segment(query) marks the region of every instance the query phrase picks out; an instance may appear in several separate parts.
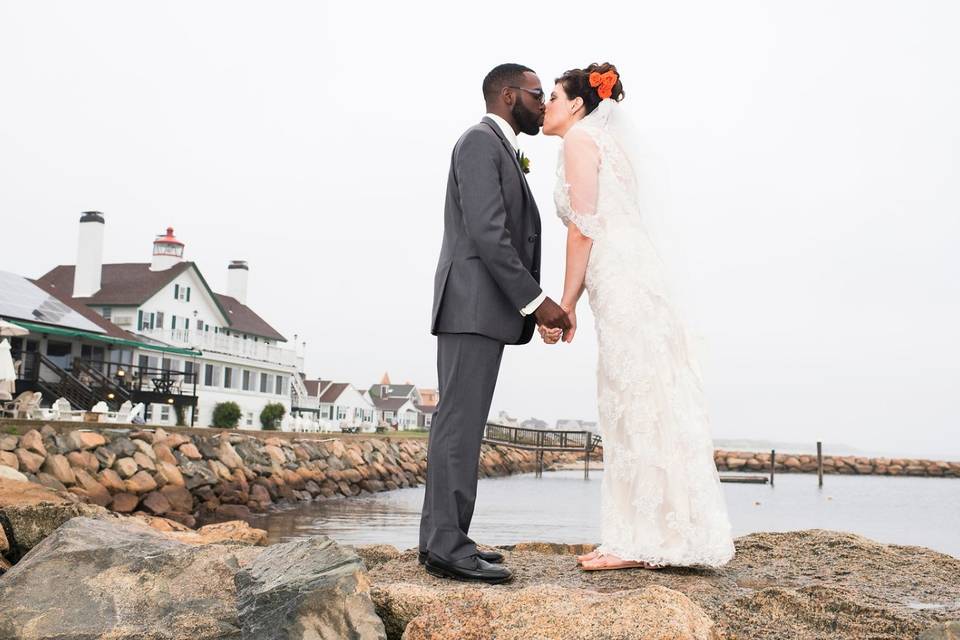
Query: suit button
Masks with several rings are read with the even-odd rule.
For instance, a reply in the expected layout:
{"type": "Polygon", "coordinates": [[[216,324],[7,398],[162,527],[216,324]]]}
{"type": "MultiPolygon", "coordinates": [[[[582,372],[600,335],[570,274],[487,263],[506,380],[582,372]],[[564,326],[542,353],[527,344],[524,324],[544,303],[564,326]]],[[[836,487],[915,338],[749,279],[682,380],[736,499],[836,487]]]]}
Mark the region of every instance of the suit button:
{"type": "Polygon", "coordinates": [[[528,237],[528,241],[531,243],[535,243],[537,236],[536,234],[535,234],[528,237]]]}

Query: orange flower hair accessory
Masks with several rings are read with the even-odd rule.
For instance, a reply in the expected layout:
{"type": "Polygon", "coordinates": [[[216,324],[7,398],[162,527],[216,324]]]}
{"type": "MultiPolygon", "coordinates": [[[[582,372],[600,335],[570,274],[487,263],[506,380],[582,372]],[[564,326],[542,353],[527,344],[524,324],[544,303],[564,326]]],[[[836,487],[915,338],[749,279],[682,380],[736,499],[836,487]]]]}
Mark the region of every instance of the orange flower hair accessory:
{"type": "Polygon", "coordinates": [[[590,86],[596,88],[598,94],[601,99],[606,99],[612,97],[612,91],[618,80],[618,75],[612,69],[604,73],[594,72],[590,73],[589,78],[590,86]]]}

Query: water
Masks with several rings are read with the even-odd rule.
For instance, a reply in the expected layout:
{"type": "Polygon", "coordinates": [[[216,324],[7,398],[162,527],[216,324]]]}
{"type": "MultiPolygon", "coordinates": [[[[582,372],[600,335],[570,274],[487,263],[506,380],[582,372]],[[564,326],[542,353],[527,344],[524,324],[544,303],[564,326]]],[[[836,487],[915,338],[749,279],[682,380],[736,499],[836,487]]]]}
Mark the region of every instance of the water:
{"type": "MultiPolygon", "coordinates": [[[[818,489],[816,475],[800,474],[777,476],[775,486],[724,483],[723,487],[735,536],[758,531],[781,531],[816,528],[854,532],[881,542],[925,546],[960,558],[960,479],[907,477],[825,476],[823,489],[818,489]]],[[[590,481],[583,481],[582,471],[556,471],[537,479],[531,474],[479,481],[478,499],[470,536],[486,544],[509,544],[523,541],[596,542],[599,538],[599,492],[602,472],[592,471],[590,481]]],[[[423,486],[367,496],[310,503],[271,512],[256,519],[255,526],[267,529],[272,543],[320,533],[347,544],[387,543],[404,549],[416,546],[423,486]]]]}

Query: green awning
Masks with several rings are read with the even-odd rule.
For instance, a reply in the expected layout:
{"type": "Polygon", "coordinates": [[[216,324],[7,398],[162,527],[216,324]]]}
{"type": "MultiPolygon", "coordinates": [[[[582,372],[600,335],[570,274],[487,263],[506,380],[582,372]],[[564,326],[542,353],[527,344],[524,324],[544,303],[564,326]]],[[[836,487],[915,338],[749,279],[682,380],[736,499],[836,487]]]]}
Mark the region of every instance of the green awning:
{"type": "Polygon", "coordinates": [[[192,349],[153,344],[132,340],[122,339],[83,330],[42,324],[8,318],[7,320],[32,332],[42,334],[57,335],[69,337],[78,337],[109,344],[182,355],[193,356],[201,356],[202,352],[192,349]]]}

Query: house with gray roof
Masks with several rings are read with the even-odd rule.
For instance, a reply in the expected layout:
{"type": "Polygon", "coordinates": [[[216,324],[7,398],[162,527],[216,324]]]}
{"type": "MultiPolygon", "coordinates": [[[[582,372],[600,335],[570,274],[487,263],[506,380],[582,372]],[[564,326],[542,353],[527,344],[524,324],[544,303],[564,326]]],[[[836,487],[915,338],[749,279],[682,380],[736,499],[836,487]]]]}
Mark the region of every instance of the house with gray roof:
{"type": "MultiPolygon", "coordinates": [[[[300,372],[303,368],[303,352],[247,304],[249,266],[242,260],[233,260],[226,268],[227,293],[214,292],[196,263],[184,259],[185,244],[176,237],[171,227],[153,240],[151,262],[104,263],[105,216],[98,212],[85,212],[80,219],[76,264],[59,264],[36,280],[37,286],[72,305],[86,308],[114,331],[159,349],[139,348],[132,351],[132,361],[122,363],[125,378],[156,379],[159,392],[167,390],[166,378],[186,375],[195,379],[197,402],[186,422],[201,425],[209,425],[214,408],[219,402],[234,401],[241,407],[240,428],[260,429],[259,413],[267,403],[281,403],[288,411],[308,396],[300,372]]],[[[118,376],[120,363],[70,355],[104,371],[105,376],[118,376]]],[[[147,412],[155,423],[171,423],[175,420],[160,406],[158,412],[147,412]]]]}

